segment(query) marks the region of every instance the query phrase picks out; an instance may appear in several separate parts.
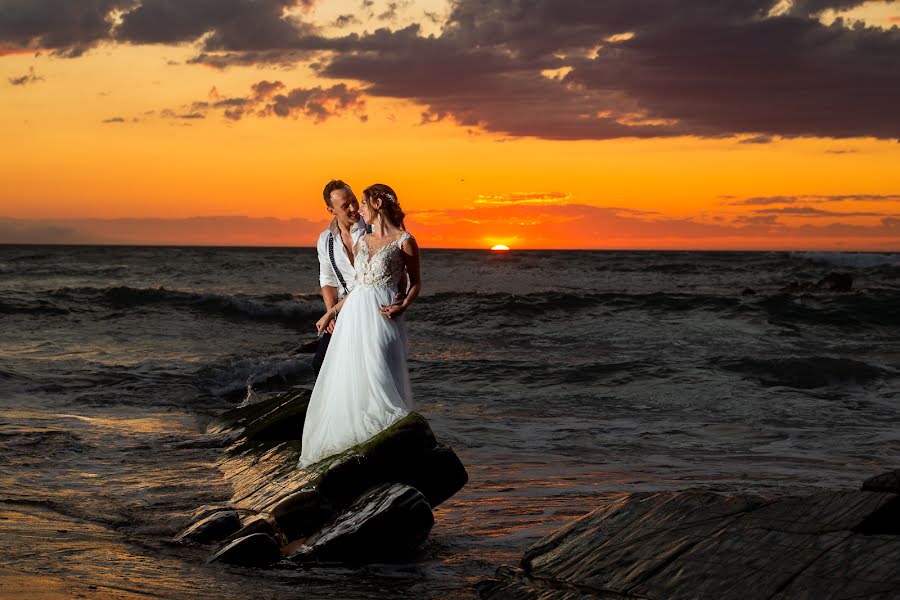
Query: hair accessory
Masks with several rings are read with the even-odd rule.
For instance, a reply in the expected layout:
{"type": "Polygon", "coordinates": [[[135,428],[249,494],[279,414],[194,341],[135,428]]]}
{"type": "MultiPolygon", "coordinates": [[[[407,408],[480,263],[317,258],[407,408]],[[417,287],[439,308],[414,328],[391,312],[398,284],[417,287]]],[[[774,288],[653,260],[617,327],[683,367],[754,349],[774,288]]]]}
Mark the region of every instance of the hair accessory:
{"type": "Polygon", "coordinates": [[[383,194],[385,195],[386,199],[392,202],[397,203],[397,201],[395,197],[392,194],[388,193],[383,194]]]}

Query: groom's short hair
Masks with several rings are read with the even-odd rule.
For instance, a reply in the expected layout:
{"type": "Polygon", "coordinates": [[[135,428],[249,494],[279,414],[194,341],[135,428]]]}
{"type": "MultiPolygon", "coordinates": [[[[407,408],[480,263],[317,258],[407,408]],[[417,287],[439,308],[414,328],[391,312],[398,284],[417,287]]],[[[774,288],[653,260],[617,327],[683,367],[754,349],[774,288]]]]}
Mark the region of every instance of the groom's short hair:
{"type": "Polygon", "coordinates": [[[356,197],[349,185],[339,179],[328,181],[323,191],[324,200],[327,206],[333,208],[330,196],[332,192],[338,189],[345,189],[355,201],[356,197]]]}

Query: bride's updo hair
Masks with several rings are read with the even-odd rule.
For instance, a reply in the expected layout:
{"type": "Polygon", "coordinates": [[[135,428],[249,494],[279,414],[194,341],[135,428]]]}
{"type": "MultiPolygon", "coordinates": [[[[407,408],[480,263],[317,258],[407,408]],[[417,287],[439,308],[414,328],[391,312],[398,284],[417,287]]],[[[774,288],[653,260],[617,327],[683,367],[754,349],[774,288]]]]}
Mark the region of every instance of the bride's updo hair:
{"type": "Polygon", "coordinates": [[[404,211],[400,207],[397,195],[390,186],[383,184],[374,184],[363,190],[363,199],[371,200],[378,199],[382,202],[379,210],[393,225],[405,231],[404,221],[405,215],[404,211]]]}

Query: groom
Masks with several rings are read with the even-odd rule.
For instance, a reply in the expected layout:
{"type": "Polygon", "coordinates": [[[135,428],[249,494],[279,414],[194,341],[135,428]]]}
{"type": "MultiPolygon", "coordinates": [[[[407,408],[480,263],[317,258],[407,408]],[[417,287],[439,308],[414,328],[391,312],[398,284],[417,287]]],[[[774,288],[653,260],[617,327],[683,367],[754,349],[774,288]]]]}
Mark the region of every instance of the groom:
{"type": "MultiPolygon", "coordinates": [[[[327,229],[320,234],[317,244],[321,290],[327,311],[352,290],[355,280],[353,249],[356,243],[366,232],[366,224],[359,214],[359,203],[350,186],[341,180],[331,180],[324,188],[323,195],[327,210],[334,217],[327,229]]],[[[333,319],[328,325],[320,341],[313,363],[314,370],[317,376],[322,364],[335,324],[333,319]]]]}

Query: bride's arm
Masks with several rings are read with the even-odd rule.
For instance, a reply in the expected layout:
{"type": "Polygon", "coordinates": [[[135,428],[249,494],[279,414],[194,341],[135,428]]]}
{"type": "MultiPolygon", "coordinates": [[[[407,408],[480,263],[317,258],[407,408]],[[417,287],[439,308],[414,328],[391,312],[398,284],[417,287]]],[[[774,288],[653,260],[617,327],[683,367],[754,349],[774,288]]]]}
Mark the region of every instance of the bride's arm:
{"type": "Polygon", "coordinates": [[[383,315],[389,318],[400,315],[415,301],[421,290],[420,263],[420,255],[419,248],[414,238],[410,237],[402,245],[402,250],[410,286],[406,296],[400,304],[395,304],[381,307],[381,311],[383,315]]]}

